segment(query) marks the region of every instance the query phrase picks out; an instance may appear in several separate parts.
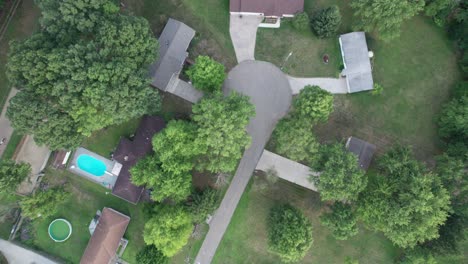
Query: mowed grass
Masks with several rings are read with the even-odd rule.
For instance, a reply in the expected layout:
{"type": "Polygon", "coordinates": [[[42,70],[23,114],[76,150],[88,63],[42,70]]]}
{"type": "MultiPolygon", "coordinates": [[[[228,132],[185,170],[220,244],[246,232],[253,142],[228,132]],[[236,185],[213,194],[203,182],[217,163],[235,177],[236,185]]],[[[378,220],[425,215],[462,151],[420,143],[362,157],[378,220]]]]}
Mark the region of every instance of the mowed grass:
{"type": "Polygon", "coordinates": [[[23,0],[17,9],[7,29],[3,38],[0,42],[0,111],[3,107],[11,89],[11,86],[7,79],[6,72],[7,55],[9,50],[9,42],[13,40],[20,40],[27,37],[35,30],[39,28],[38,20],[40,12],[36,5],[34,4],[34,0],[23,0]]]}
{"type": "MultiPolygon", "coordinates": [[[[403,24],[400,37],[389,42],[384,42],[374,38],[372,34],[367,34],[369,49],[374,52],[373,69],[374,82],[385,87],[382,95],[373,95],[369,92],[347,95],[335,95],[335,111],[327,124],[319,126],[316,131],[321,141],[335,140],[355,136],[376,144],[380,152],[392,145],[399,143],[412,145],[419,159],[429,160],[434,155],[439,153],[440,142],[437,135],[436,118],[443,103],[447,101],[451,89],[460,78],[453,42],[448,40],[446,33],[429,18],[421,16],[417,16],[403,24]]],[[[283,70],[292,75],[302,77],[337,77],[341,57],[338,48],[338,38],[319,39],[310,32],[298,32],[287,22],[279,29],[259,29],[257,36],[256,58],[272,62],[279,66],[284,66],[283,70]],[[330,54],[330,62],[327,66],[321,61],[324,53],[330,54]],[[285,64],[284,60],[289,52],[294,52],[285,64]]],[[[339,6],[343,18],[339,33],[352,32],[353,16],[347,0],[318,1],[305,0],[305,10],[310,14],[319,9],[335,4],[339,6]]]]}
{"type": "Polygon", "coordinates": [[[235,56],[229,35],[229,0],[131,0],[123,0],[126,10],[136,15],[145,17],[149,22],[153,31],[157,37],[160,35],[168,19],[172,18],[183,22],[194,29],[196,31],[196,35],[189,49],[189,56],[193,59],[200,55],[208,55],[221,62],[229,69],[236,64],[235,56]]]}
{"type": "Polygon", "coordinates": [[[214,258],[213,263],[228,264],[247,263],[266,264],[282,262],[278,257],[268,252],[267,243],[267,218],[271,207],[275,204],[288,202],[301,209],[313,223],[313,245],[304,258],[300,263],[344,263],[346,256],[363,263],[392,263],[399,252],[382,234],[369,231],[362,227],[358,235],[346,241],[339,241],[333,238],[328,230],[319,224],[319,217],[324,207],[317,193],[307,190],[288,182],[280,180],[271,187],[264,191],[256,190],[253,186],[245,191],[243,195],[214,258]]]}
{"type": "Polygon", "coordinates": [[[144,203],[140,203],[136,205],[131,204],[117,197],[110,194],[109,190],[99,185],[66,171],[59,171],[52,169],[48,169],[44,180],[55,185],[65,184],[70,196],[59,208],[57,213],[50,218],[37,220],[33,223],[35,234],[32,244],[35,248],[55,256],[72,263],[79,263],[81,257],[86,247],[91,236],[88,231],[88,227],[97,210],[101,210],[105,207],[110,207],[126,215],[130,216],[131,220],[124,237],[130,241],[124,254],[123,259],[131,263],[136,263],[135,259],[136,255],[144,245],[142,234],[143,227],[146,220],[146,216],[143,211],[144,203]],[[71,223],[73,229],[73,233],[67,241],[60,243],[54,242],[49,236],[47,231],[49,223],[56,218],[63,218],[67,220],[71,223]]]}

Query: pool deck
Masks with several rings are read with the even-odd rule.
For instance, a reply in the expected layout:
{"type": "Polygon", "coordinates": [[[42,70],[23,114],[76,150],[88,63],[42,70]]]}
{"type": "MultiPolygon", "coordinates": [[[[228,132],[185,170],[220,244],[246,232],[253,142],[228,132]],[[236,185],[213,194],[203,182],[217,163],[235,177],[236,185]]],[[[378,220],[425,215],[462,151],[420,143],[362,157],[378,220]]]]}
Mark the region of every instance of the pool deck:
{"type": "Polygon", "coordinates": [[[116,161],[112,161],[99,155],[84,148],[80,147],[75,152],[68,168],[68,170],[80,176],[84,177],[105,187],[112,190],[119,175],[112,174],[113,169],[117,162],[116,161]],[[101,161],[106,165],[106,173],[101,176],[95,176],[87,172],[80,169],[77,164],[77,160],[80,155],[88,155],[101,161]]]}

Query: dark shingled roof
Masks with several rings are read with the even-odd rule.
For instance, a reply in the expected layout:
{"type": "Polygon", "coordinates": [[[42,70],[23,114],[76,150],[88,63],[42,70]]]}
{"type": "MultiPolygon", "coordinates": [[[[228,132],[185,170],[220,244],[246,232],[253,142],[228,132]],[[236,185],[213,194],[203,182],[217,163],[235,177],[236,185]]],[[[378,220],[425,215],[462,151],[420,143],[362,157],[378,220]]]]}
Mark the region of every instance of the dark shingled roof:
{"type": "Polygon", "coordinates": [[[304,4],[304,0],[230,0],[230,12],[262,13],[265,16],[270,16],[283,17],[283,15],[293,15],[297,13],[303,12],[304,4]]]}
{"type": "Polygon", "coordinates": [[[358,156],[358,160],[360,168],[364,170],[367,170],[370,165],[371,162],[374,154],[376,150],[376,146],[360,139],[354,137],[350,137],[347,142],[346,145],[347,149],[351,152],[358,156]]]}
{"type": "Polygon", "coordinates": [[[136,132],[133,141],[126,138],[121,139],[114,153],[114,159],[122,164],[122,168],[112,191],[113,194],[132,203],[137,204],[144,189],[145,188],[133,185],[130,180],[131,175],[130,174],[129,169],[136,164],[138,160],[142,158],[151,152],[152,152],[152,145],[151,141],[153,136],[165,127],[165,122],[161,117],[151,116],[144,116],[142,119],[136,132]]]}
{"type": "Polygon", "coordinates": [[[100,217],[98,223],[81,259],[80,264],[106,264],[111,262],[114,258],[118,249],[121,240],[125,232],[131,218],[110,208],[104,208],[100,217]]]}
{"type": "Polygon", "coordinates": [[[188,55],[187,50],[191,41],[195,34],[194,30],[183,23],[179,21],[169,18],[169,19],[159,38],[159,60],[150,66],[150,75],[152,79],[152,85],[155,87],[165,91],[171,79],[174,74],[179,74],[188,55]]]}

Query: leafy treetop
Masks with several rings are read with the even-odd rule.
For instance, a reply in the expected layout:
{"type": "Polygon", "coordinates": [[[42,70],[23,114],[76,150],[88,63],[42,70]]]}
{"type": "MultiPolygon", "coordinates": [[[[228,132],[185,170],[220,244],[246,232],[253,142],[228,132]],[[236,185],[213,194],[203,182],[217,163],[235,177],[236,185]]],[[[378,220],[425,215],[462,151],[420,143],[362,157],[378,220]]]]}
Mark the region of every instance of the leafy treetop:
{"type": "Polygon", "coordinates": [[[309,120],[313,123],[320,121],[326,121],[333,110],[333,95],[327,91],[323,90],[318,86],[312,86],[308,85],[303,88],[295,99],[293,103],[294,109],[294,115],[305,120],[309,120]]]}
{"type": "Polygon", "coordinates": [[[224,65],[214,60],[207,56],[198,56],[196,59],[195,64],[190,68],[186,72],[195,87],[200,90],[207,92],[219,92],[224,81],[226,75],[224,65]]]}
{"type": "Polygon", "coordinates": [[[7,159],[2,159],[0,162],[0,193],[14,193],[18,186],[31,172],[31,168],[29,164],[25,163],[20,163],[16,164],[14,161],[7,159]]]}

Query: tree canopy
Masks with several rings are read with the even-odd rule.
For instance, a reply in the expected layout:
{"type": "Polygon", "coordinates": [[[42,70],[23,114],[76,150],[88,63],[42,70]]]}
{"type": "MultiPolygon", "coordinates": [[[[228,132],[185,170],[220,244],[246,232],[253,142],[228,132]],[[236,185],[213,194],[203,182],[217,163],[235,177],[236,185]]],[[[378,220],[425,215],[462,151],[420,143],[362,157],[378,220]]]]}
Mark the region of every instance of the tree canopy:
{"type": "Polygon", "coordinates": [[[312,28],[318,37],[322,38],[331,37],[336,34],[341,24],[341,15],[338,6],[334,5],[327,8],[318,11],[312,16],[311,23],[312,28]]]}
{"type": "Polygon", "coordinates": [[[136,260],[138,264],[166,264],[170,261],[169,260],[165,255],[154,246],[150,245],[151,246],[145,246],[136,256],[136,260]]]}
{"type": "Polygon", "coordinates": [[[274,132],[275,148],[276,152],[289,158],[296,161],[310,161],[317,153],[319,149],[319,144],[312,131],[312,127],[307,125],[307,122],[301,119],[292,117],[281,120],[276,127],[274,132]]]}
{"type": "Polygon", "coordinates": [[[425,7],[425,0],[352,0],[350,4],[358,21],[356,28],[363,29],[367,32],[371,32],[376,31],[382,40],[390,40],[400,36],[400,28],[403,22],[418,14],[425,7]]]}
{"type": "Polygon", "coordinates": [[[194,122],[197,126],[197,137],[194,144],[200,146],[201,156],[196,163],[196,168],[203,171],[204,170],[215,173],[222,172],[231,172],[235,170],[238,161],[242,156],[243,150],[250,144],[251,140],[250,136],[246,133],[246,127],[250,119],[255,113],[254,107],[249,101],[249,97],[233,92],[225,98],[220,94],[204,98],[192,108],[194,122]]]}
{"type": "Polygon", "coordinates": [[[460,98],[454,98],[448,103],[444,105],[438,122],[439,128],[439,135],[443,138],[454,141],[468,141],[468,95],[465,95],[460,98]]]}
{"type": "Polygon", "coordinates": [[[41,218],[45,219],[53,215],[57,212],[58,206],[64,202],[68,198],[69,194],[62,189],[56,189],[51,189],[44,191],[38,191],[33,195],[27,197],[20,201],[20,205],[22,210],[22,215],[31,219],[41,218]]]}
{"type": "Polygon", "coordinates": [[[301,211],[289,205],[283,204],[285,205],[275,205],[270,211],[268,222],[268,249],[279,256],[283,262],[294,262],[302,259],[313,243],[312,232],[312,226],[310,220],[306,218],[301,211]]]}
{"type": "Polygon", "coordinates": [[[16,164],[13,160],[3,159],[0,162],[0,193],[11,193],[15,192],[19,184],[30,174],[31,170],[30,165],[26,163],[20,163],[16,164]]]}
{"type": "Polygon", "coordinates": [[[24,41],[15,41],[11,44],[7,67],[7,75],[12,85],[21,90],[13,99],[7,113],[13,127],[22,133],[33,134],[37,143],[48,145],[51,149],[70,148],[77,147],[83,138],[95,131],[113,124],[117,124],[147,112],[148,108],[159,105],[159,96],[149,85],[147,67],[157,58],[157,41],[153,36],[146,19],[119,14],[117,6],[110,0],[74,1],[43,0],[38,2],[43,14],[41,30],[24,41]]]}
{"type": "Polygon", "coordinates": [[[147,245],[153,245],[157,248],[167,257],[172,257],[185,245],[186,245],[193,229],[192,220],[191,215],[183,207],[178,206],[161,205],[155,208],[155,214],[145,225],[143,236],[144,240],[147,245]]]}
{"type": "Polygon", "coordinates": [[[359,200],[359,212],[363,220],[371,227],[382,232],[395,244],[404,248],[413,248],[417,244],[439,237],[438,229],[447,219],[450,201],[447,190],[443,187],[438,177],[432,173],[426,171],[422,165],[412,157],[412,152],[408,147],[398,146],[387,152],[378,162],[379,172],[371,182],[359,200]]]}
{"type": "Polygon", "coordinates": [[[331,207],[331,212],[324,213],[320,218],[321,224],[327,227],[332,233],[335,238],[339,240],[345,240],[357,234],[358,232],[357,222],[357,218],[351,206],[351,205],[340,202],[335,202],[331,207]]]}
{"type": "Polygon", "coordinates": [[[189,77],[195,87],[200,90],[207,92],[215,92],[220,91],[223,83],[226,76],[224,65],[214,60],[207,56],[198,56],[196,59],[195,64],[186,71],[186,73],[189,77]]]}
{"type": "Polygon", "coordinates": [[[311,176],[311,180],[317,185],[322,200],[356,200],[360,192],[366,188],[367,180],[364,171],[359,168],[358,159],[355,155],[344,148],[343,144],[339,143],[333,143],[335,144],[323,145],[320,149],[320,159],[316,163],[322,166],[314,167],[321,171],[320,176],[311,176]]]}
{"type": "Polygon", "coordinates": [[[192,214],[193,219],[195,223],[202,223],[206,220],[208,215],[212,213],[216,208],[219,196],[218,192],[214,189],[208,188],[202,191],[198,191],[192,194],[192,200],[190,204],[189,209],[192,214]]]}
{"type": "Polygon", "coordinates": [[[313,123],[320,121],[326,121],[333,110],[333,95],[327,91],[323,90],[318,86],[312,86],[308,85],[303,88],[293,102],[294,110],[294,115],[301,118],[305,121],[309,120],[313,123]]]}

